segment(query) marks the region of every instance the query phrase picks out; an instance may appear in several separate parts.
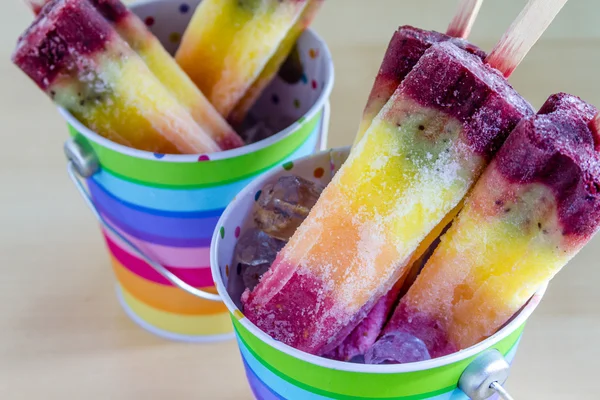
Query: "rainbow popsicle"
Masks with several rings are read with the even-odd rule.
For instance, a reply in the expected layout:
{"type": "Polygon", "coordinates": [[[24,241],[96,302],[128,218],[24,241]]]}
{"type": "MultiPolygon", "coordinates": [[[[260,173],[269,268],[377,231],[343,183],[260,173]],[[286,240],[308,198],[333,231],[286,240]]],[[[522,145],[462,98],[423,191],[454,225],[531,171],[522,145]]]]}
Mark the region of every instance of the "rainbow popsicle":
{"type": "MultiPolygon", "coordinates": [[[[106,20],[110,22],[119,34],[142,59],[151,71],[170,92],[187,110],[194,119],[215,141],[222,149],[226,150],[243,146],[244,142],[217,111],[176,62],[174,58],[167,52],[159,41],[149,30],[141,19],[127,8],[120,0],[87,0],[99,11],[106,20]]],[[[35,12],[39,12],[46,0],[29,0],[28,2],[35,12]]]]}
{"type": "Polygon", "coordinates": [[[325,0],[308,0],[307,6],[297,22],[292,27],[273,55],[267,63],[257,79],[253,83],[229,115],[228,120],[235,126],[239,126],[244,120],[248,112],[257,100],[263,91],[272,80],[292,50],[299,37],[310,25],[316,16],[324,1],[325,0]]]}
{"type": "Polygon", "coordinates": [[[459,203],[502,142],[522,118],[533,113],[530,105],[511,88],[502,76],[475,56],[448,42],[431,45],[375,119],[360,142],[323,193],[309,215],[252,292],[245,292],[242,301],[246,317],[277,340],[313,354],[325,354],[337,347],[381,297],[405,274],[407,265],[428,247],[429,234],[459,203]]]}
{"type": "Polygon", "coordinates": [[[413,285],[402,299],[384,333],[405,332],[417,337],[425,343],[432,357],[439,357],[475,344],[494,333],[522,307],[540,286],[552,278],[591,238],[600,226],[600,135],[592,120],[598,110],[576,97],[564,93],[550,96],[536,116],[527,117],[519,123],[475,186],[463,209],[413,285]]]}
{"type": "Polygon", "coordinates": [[[203,0],[197,8],[191,21],[183,37],[175,59],[221,114],[227,117],[261,74],[278,50],[290,30],[301,17],[309,0],[203,0]]]}
{"type": "Polygon", "coordinates": [[[138,149],[163,153],[200,153],[220,151],[219,146],[195,122],[189,114],[160,83],[143,62],[120,37],[107,21],[87,1],[65,0],[54,0],[45,7],[29,29],[20,38],[12,59],[31,79],[57,103],[70,111],[89,128],[114,141],[138,149]]]}
{"type": "Polygon", "coordinates": [[[447,41],[479,57],[483,60],[486,56],[485,52],[463,39],[432,31],[428,31],[410,26],[401,26],[394,34],[388,46],[368,99],[354,144],[356,145],[362,138],[374,119],[393,94],[404,79],[417,63],[421,57],[432,44],[447,41]]]}

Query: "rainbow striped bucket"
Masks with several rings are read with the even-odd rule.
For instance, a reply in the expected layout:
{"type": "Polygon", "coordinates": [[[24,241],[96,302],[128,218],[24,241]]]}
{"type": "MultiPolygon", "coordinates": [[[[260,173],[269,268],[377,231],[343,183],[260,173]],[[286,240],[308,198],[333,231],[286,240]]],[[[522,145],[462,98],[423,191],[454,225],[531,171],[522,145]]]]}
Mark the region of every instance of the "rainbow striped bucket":
{"type": "Polygon", "coordinates": [[[474,399],[482,399],[488,396],[476,396],[475,392],[488,393],[493,382],[500,386],[508,375],[509,364],[513,360],[527,319],[538,305],[546,288],[541,289],[515,317],[506,326],[493,336],[470,348],[457,353],[436,359],[403,365],[367,365],[339,362],[307,354],[274,340],[259,329],[245,317],[227,291],[227,283],[230,276],[235,273],[236,268],[231,268],[238,232],[252,225],[251,213],[258,193],[268,183],[274,182],[281,176],[291,174],[322,183],[327,184],[349,154],[349,148],[329,150],[294,161],[292,169],[277,168],[257,179],[243,190],[227,208],[219,220],[211,248],[211,267],[216,287],[231,315],[248,382],[256,398],[261,400],[282,399],[355,399],[399,399],[412,400],[423,399],[450,400],[467,399],[466,391],[474,399]],[[504,366],[502,377],[494,376],[498,371],[497,362],[504,366]]]}
{"type": "MultiPolygon", "coordinates": [[[[275,167],[285,167],[293,160],[324,148],[327,137],[329,114],[328,100],[333,84],[333,67],[327,46],[313,31],[306,31],[298,41],[297,48],[305,79],[294,82],[277,77],[266,90],[253,110],[256,116],[283,115],[295,121],[291,126],[264,140],[241,148],[208,155],[164,155],[135,150],[112,142],[89,130],[64,109],[59,110],[68,123],[71,139],[65,146],[71,160],[81,159],[95,165],[94,170],[85,172],[87,188],[79,188],[100,219],[112,266],[118,282],[117,289],[119,299],[127,314],[144,329],[168,339],[188,341],[210,341],[234,337],[226,306],[218,300],[209,267],[209,251],[211,238],[221,213],[238,192],[257,176],[275,167]]],[[[133,5],[132,10],[146,21],[152,21],[151,28],[169,51],[177,49],[172,38],[180,38],[199,0],[189,2],[185,9],[177,2],[159,0],[133,5]]],[[[81,172],[81,168],[70,168],[71,173],[81,172]]]]}

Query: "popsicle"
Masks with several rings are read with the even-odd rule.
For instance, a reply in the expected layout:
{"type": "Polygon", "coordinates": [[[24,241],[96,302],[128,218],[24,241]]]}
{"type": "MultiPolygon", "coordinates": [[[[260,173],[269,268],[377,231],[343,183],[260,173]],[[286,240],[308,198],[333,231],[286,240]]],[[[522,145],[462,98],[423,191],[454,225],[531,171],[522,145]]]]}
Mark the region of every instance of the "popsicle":
{"type": "MultiPolygon", "coordinates": [[[[120,35],[141,58],[152,72],[189,113],[194,119],[215,141],[224,150],[240,147],[245,144],[234,130],[216,110],[176,62],[174,58],[167,52],[156,37],[149,30],[141,19],[127,8],[120,0],[87,0],[110,22],[120,35]]],[[[39,12],[41,6],[48,1],[40,0],[27,0],[34,12],[39,12]]]]}
{"type": "Polygon", "coordinates": [[[593,121],[597,109],[574,96],[559,93],[550,97],[537,114],[521,120],[475,186],[464,207],[413,285],[402,299],[384,333],[405,332],[423,340],[432,357],[439,357],[475,344],[494,333],[511,318],[545,282],[549,281],[593,236],[600,227],[600,139],[597,122],[593,121]]]}
{"type": "Polygon", "coordinates": [[[460,202],[492,156],[520,119],[533,113],[530,105],[514,91],[501,75],[477,57],[447,41],[432,45],[402,82],[321,196],[307,218],[278,256],[271,268],[252,292],[246,291],[242,299],[245,316],[274,338],[309,353],[325,354],[337,347],[381,297],[403,276],[409,263],[429,246],[424,243],[430,233],[460,202]]]}
{"type": "Polygon", "coordinates": [[[228,119],[233,126],[240,126],[251,108],[279,70],[288,56],[289,56],[300,35],[308,28],[316,16],[325,0],[308,0],[308,4],[298,20],[292,27],[281,43],[276,51],[269,60],[260,74],[243,96],[229,115],[228,119]]]}
{"type": "Polygon", "coordinates": [[[53,0],[43,10],[31,26],[20,38],[12,60],[44,91],[58,104],[65,108],[89,128],[118,143],[142,150],[163,153],[202,153],[220,151],[219,147],[202,128],[198,126],[191,116],[171,95],[150,71],[145,64],[89,2],[75,0],[53,0]]]}
{"type": "MultiPolygon", "coordinates": [[[[456,45],[484,59],[486,54],[475,46],[462,39],[467,37],[475,20],[483,0],[461,0],[457,11],[447,30],[447,35],[431,31],[427,31],[409,26],[400,27],[394,35],[387,50],[381,67],[371,92],[355,142],[357,143],[368,128],[372,121],[419,59],[432,44],[444,41],[451,41],[456,45]]],[[[350,360],[364,354],[375,342],[392,311],[396,300],[414,280],[420,269],[424,264],[423,256],[410,264],[402,279],[395,285],[393,289],[380,300],[366,317],[343,342],[339,347],[325,356],[341,360],[350,360]]],[[[440,229],[446,226],[460,208],[460,206],[445,217],[438,227],[434,228],[423,244],[431,243],[431,238],[437,238],[440,233],[440,229]]],[[[420,254],[424,251],[419,248],[416,254],[420,254]]],[[[425,252],[429,253],[435,242],[425,252]]]]}
{"type": "Polygon", "coordinates": [[[308,0],[203,0],[197,8],[189,25],[183,36],[180,46],[176,54],[176,60],[221,114],[227,117],[260,75],[274,55],[292,27],[301,17],[308,4],[308,0]]]}
{"type": "Polygon", "coordinates": [[[448,41],[484,59],[486,56],[485,52],[463,39],[469,34],[483,0],[464,0],[459,3],[457,12],[447,30],[447,34],[424,30],[410,26],[402,26],[395,33],[390,41],[366,104],[354,143],[355,146],[364,135],[374,119],[393,94],[407,74],[411,71],[420,58],[432,44],[441,42],[448,41]]]}

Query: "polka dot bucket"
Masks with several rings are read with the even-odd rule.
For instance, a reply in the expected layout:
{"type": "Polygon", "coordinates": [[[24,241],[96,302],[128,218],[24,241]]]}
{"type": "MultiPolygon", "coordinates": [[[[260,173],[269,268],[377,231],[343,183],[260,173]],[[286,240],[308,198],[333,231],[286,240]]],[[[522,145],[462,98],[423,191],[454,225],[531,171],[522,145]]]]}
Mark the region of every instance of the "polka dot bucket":
{"type": "MultiPolygon", "coordinates": [[[[271,169],[292,165],[292,161],[325,147],[329,120],[329,98],[333,83],[333,67],[329,51],[323,41],[310,29],[299,38],[295,51],[295,80],[285,75],[283,68],[259,99],[251,113],[260,120],[272,116],[284,117],[294,122],[271,137],[241,148],[212,154],[180,155],[157,154],[132,149],[112,142],[89,130],[64,109],[60,110],[67,122],[72,137],[65,148],[75,146],[94,158],[98,165],[98,170],[86,179],[87,188],[80,188],[103,222],[103,233],[117,281],[117,294],[126,313],[143,328],[167,339],[190,341],[208,341],[231,338],[233,329],[227,309],[223,303],[202,299],[183,290],[170,277],[175,278],[189,288],[216,294],[209,267],[209,252],[211,237],[221,214],[230,201],[253,179],[271,169]],[[162,274],[151,266],[153,261],[161,265],[168,271],[162,274]]],[[[179,1],[159,0],[142,2],[131,7],[170,52],[174,54],[199,0],[179,1]]],[[[221,230],[222,236],[235,234],[221,230]]]]}
{"type": "Polygon", "coordinates": [[[261,189],[285,175],[294,175],[327,185],[350,153],[348,148],[330,150],[305,157],[283,165],[258,178],[244,189],[228,206],[218,222],[211,246],[211,264],[213,279],[219,293],[230,313],[248,382],[256,398],[260,400],[285,399],[321,400],[326,399],[410,399],[461,400],[486,398],[490,395],[486,391],[493,381],[503,384],[515,354],[527,320],[539,303],[545,291],[545,287],[533,296],[528,303],[507,325],[494,335],[472,347],[450,355],[427,361],[398,365],[366,365],[340,362],[310,355],[272,339],[246,318],[236,304],[239,299],[233,299],[227,291],[228,281],[238,270],[232,264],[234,260],[234,250],[238,239],[245,229],[253,227],[252,209],[262,194],[261,189]]]}

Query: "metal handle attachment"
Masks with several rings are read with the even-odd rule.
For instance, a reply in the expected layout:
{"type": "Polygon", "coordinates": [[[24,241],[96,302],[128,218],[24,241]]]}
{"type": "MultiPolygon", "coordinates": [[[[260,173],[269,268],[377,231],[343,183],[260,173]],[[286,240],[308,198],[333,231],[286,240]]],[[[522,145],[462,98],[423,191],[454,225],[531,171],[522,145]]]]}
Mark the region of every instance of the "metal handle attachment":
{"type": "Polygon", "coordinates": [[[496,394],[503,400],[514,400],[502,385],[506,382],[509,374],[510,366],[498,350],[494,349],[485,352],[475,359],[464,371],[458,383],[458,387],[468,396],[473,400],[484,400],[496,394]]]}
{"type": "Polygon", "coordinates": [[[80,178],[88,178],[95,174],[99,168],[99,164],[92,150],[86,150],[78,143],[74,139],[70,139],[64,144],[64,149],[66,156],[69,161],[67,165],[68,174],[86,203],[94,215],[104,228],[108,230],[128,246],[140,258],[147,263],[158,273],[175,286],[185,291],[194,296],[207,300],[218,302],[222,301],[221,297],[217,294],[210,293],[196,288],[186,283],[164,267],[147,256],[129,240],[107,223],[95,207],[89,194],[82,182],[80,178]]]}

